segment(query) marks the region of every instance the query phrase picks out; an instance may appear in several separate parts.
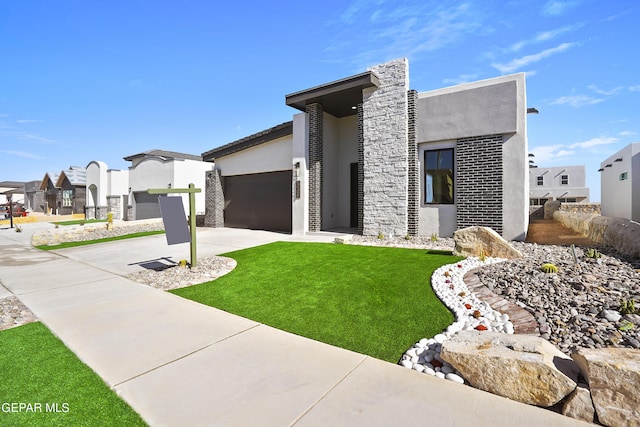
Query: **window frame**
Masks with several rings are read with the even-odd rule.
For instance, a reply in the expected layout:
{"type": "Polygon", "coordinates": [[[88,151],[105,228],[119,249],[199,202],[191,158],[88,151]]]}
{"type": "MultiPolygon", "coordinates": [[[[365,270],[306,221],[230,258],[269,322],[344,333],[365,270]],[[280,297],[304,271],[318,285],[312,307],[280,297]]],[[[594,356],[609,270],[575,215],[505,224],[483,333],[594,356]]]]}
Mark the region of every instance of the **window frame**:
{"type": "Polygon", "coordinates": [[[564,174],[560,176],[560,185],[569,185],[569,176],[568,174],[564,174]]]}
{"type": "Polygon", "coordinates": [[[62,207],[73,207],[73,190],[62,190],[62,207]]]}
{"type": "Polygon", "coordinates": [[[425,206],[446,205],[455,205],[456,189],[455,153],[455,147],[443,147],[439,148],[425,149],[423,153],[423,184],[424,188],[422,202],[425,206]],[[436,201],[436,195],[433,190],[433,186],[428,184],[429,171],[449,171],[444,173],[446,174],[450,173],[451,181],[450,200],[442,200],[442,194],[439,194],[438,200],[436,201]],[[430,153],[443,153],[446,152],[451,152],[451,168],[431,169],[427,168],[428,162],[427,158],[430,153]],[[432,201],[427,200],[431,194],[432,201]],[[430,194],[429,188],[432,189],[430,194]]]}
{"type": "Polygon", "coordinates": [[[544,186],[544,176],[542,175],[536,177],[536,185],[539,186],[544,186]]]}

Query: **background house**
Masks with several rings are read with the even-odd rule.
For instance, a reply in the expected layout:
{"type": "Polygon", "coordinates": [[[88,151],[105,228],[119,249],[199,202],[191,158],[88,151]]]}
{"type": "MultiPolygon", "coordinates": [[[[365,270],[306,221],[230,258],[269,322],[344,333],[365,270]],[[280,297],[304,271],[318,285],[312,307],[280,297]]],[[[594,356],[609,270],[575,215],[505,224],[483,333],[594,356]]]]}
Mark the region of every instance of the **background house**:
{"type": "Polygon", "coordinates": [[[509,239],[524,239],[528,223],[528,177],[524,73],[420,93],[409,89],[408,61],[401,59],[376,66],[363,73],[287,95],[286,104],[303,112],[293,116],[293,120],[203,153],[203,160],[215,162],[215,171],[208,174],[206,224],[212,226],[232,226],[267,229],[300,233],[348,228],[364,235],[430,235],[451,236],[456,229],[472,225],[487,225],[509,239]]]}
{"type": "Polygon", "coordinates": [[[44,212],[45,202],[45,192],[42,190],[40,188],[41,181],[30,181],[25,183],[25,187],[24,198],[25,209],[30,210],[34,212],[44,212]]]}
{"type": "Polygon", "coordinates": [[[59,174],[54,172],[46,172],[40,184],[39,190],[43,191],[44,197],[44,208],[43,210],[45,214],[56,214],[61,207],[62,201],[62,196],[59,188],[56,186],[59,174]]]}
{"type": "Polygon", "coordinates": [[[86,199],[86,168],[76,166],[72,166],[68,169],[62,170],[56,182],[55,187],[59,189],[59,193],[61,196],[61,202],[57,213],[61,215],[78,214],[84,214],[86,199]]]}
{"type": "Polygon", "coordinates": [[[529,169],[529,179],[530,187],[529,191],[530,203],[533,206],[541,206],[550,200],[557,200],[563,202],[574,203],[578,202],[589,203],[589,189],[586,185],[585,165],[578,165],[576,166],[538,167],[529,169]]]}
{"type": "Polygon", "coordinates": [[[108,212],[113,212],[113,219],[127,219],[129,200],[129,175],[128,171],[108,169],[107,164],[100,161],[92,161],[86,166],[87,174],[86,210],[87,218],[106,219],[108,212]]]}
{"type": "Polygon", "coordinates": [[[633,143],[625,147],[611,156],[601,163],[599,171],[601,172],[601,211],[603,216],[618,217],[640,222],[640,143],[633,143]]]}
{"type": "MultiPolygon", "coordinates": [[[[194,183],[196,188],[204,189],[201,193],[196,193],[196,213],[203,216],[205,209],[205,173],[213,169],[214,164],[202,161],[201,156],[155,149],[125,157],[124,160],[132,162],[128,172],[129,183],[128,188],[128,200],[129,204],[127,218],[131,220],[136,220],[162,217],[158,201],[158,195],[151,195],[146,192],[151,188],[187,188],[190,183],[194,183]]],[[[188,213],[188,195],[184,194],[176,197],[182,197],[186,215],[188,213]]]]}

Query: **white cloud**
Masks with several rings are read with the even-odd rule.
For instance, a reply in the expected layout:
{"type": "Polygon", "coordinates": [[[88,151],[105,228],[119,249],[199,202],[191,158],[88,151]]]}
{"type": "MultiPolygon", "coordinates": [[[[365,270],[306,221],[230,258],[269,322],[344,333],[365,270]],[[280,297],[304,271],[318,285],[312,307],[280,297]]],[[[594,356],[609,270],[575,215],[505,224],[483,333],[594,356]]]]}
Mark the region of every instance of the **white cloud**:
{"type": "Polygon", "coordinates": [[[640,90],[640,85],[633,85],[635,86],[630,86],[629,89],[630,91],[635,92],[639,92],[640,90]]]}
{"type": "Polygon", "coordinates": [[[594,105],[600,103],[605,100],[601,98],[594,98],[590,96],[580,94],[582,95],[576,95],[562,96],[551,102],[551,105],[568,105],[572,107],[577,108],[589,105],[594,105]]]}
{"type": "Polygon", "coordinates": [[[41,122],[40,120],[24,119],[20,119],[15,121],[20,124],[37,123],[41,122]]]}
{"type": "Polygon", "coordinates": [[[636,132],[628,131],[622,131],[618,133],[618,136],[623,136],[621,137],[627,136],[631,136],[636,134],[636,132]]]}
{"type": "Polygon", "coordinates": [[[532,159],[536,163],[551,163],[557,159],[567,157],[572,155],[575,153],[574,151],[566,150],[564,146],[560,144],[555,144],[557,145],[542,146],[530,149],[530,152],[535,155],[532,159]]]}
{"type": "Polygon", "coordinates": [[[609,137],[599,137],[597,138],[593,138],[589,140],[572,144],[568,147],[573,148],[590,148],[595,146],[606,145],[612,144],[618,142],[619,138],[609,137]]]}
{"type": "Polygon", "coordinates": [[[443,83],[455,85],[465,83],[479,79],[478,78],[478,74],[465,74],[452,78],[448,78],[443,80],[443,83]]]}
{"type": "Polygon", "coordinates": [[[38,142],[44,144],[52,144],[57,141],[51,139],[32,134],[26,132],[10,130],[8,131],[0,131],[0,135],[16,138],[22,140],[30,140],[38,142]]]}
{"type": "Polygon", "coordinates": [[[589,85],[588,88],[594,92],[601,95],[610,96],[615,95],[621,92],[625,88],[622,86],[616,87],[612,89],[608,90],[599,89],[596,85],[589,85]]]}
{"type": "Polygon", "coordinates": [[[511,73],[530,64],[543,60],[555,54],[563,52],[578,44],[573,42],[571,43],[563,43],[553,48],[547,49],[536,54],[528,55],[514,59],[508,63],[504,64],[499,64],[495,63],[491,65],[503,73],[511,73]]]}
{"type": "Polygon", "coordinates": [[[41,159],[42,157],[36,155],[31,153],[21,151],[7,150],[0,150],[0,152],[7,154],[16,156],[21,157],[33,159],[41,159]]]}
{"type": "Polygon", "coordinates": [[[567,0],[563,1],[557,0],[550,0],[542,7],[541,14],[545,16],[558,16],[563,14],[569,9],[574,6],[578,4],[578,1],[572,0],[567,0]]]}

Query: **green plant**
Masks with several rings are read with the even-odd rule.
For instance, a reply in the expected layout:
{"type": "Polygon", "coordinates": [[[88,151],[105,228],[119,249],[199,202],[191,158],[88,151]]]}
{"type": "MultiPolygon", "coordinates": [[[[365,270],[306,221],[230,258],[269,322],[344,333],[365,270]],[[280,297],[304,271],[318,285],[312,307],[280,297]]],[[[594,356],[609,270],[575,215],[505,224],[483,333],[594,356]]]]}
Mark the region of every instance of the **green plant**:
{"type": "Polygon", "coordinates": [[[85,225],[85,221],[83,220],[79,222],[80,227],[81,226],[84,226],[85,225]]]}
{"type": "Polygon", "coordinates": [[[588,258],[596,259],[601,257],[601,253],[596,249],[592,248],[590,248],[584,251],[584,255],[588,258]]]}
{"type": "Polygon", "coordinates": [[[384,234],[381,232],[379,232],[377,237],[381,240],[384,239],[384,234]]]}
{"type": "Polygon", "coordinates": [[[22,228],[20,226],[16,226],[15,229],[16,232],[18,233],[22,232],[22,228]]]}
{"type": "Polygon", "coordinates": [[[486,260],[486,254],[484,250],[481,250],[479,256],[479,260],[483,262],[486,260]]]}
{"type": "Polygon", "coordinates": [[[558,272],[558,267],[551,263],[546,263],[541,266],[541,270],[547,274],[556,273],[558,272]]]}
{"type": "Polygon", "coordinates": [[[633,299],[628,300],[624,299],[622,299],[621,304],[618,310],[622,315],[629,314],[640,314],[640,308],[636,308],[635,305],[635,300],[633,299]]]}
{"type": "Polygon", "coordinates": [[[184,259],[181,259],[178,264],[180,267],[184,268],[188,265],[188,261],[184,259]]]}
{"type": "Polygon", "coordinates": [[[56,223],[55,225],[55,229],[58,229],[59,228],[59,224],[56,223]]]}
{"type": "Polygon", "coordinates": [[[634,324],[631,322],[627,320],[623,320],[618,327],[619,330],[624,332],[627,331],[628,331],[634,328],[634,324]]]}
{"type": "Polygon", "coordinates": [[[405,240],[409,241],[411,238],[412,237],[408,234],[406,235],[405,236],[405,240]]]}
{"type": "Polygon", "coordinates": [[[432,233],[430,238],[432,242],[434,242],[438,241],[438,234],[436,233],[432,233]]]}

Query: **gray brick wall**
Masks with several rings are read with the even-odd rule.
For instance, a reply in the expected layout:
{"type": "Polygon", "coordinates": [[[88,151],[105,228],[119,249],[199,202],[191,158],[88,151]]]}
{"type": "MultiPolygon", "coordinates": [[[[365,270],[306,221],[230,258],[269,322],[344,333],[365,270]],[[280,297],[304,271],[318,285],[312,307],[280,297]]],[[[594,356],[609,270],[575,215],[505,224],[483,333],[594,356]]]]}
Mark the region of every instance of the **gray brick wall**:
{"type": "Polygon", "coordinates": [[[457,229],[473,226],[485,226],[491,228],[501,235],[503,231],[503,159],[502,153],[503,139],[502,135],[489,135],[459,139],[456,144],[456,174],[455,179],[457,218],[457,229]]]}
{"type": "Polygon", "coordinates": [[[358,232],[361,236],[363,233],[363,224],[364,212],[363,208],[364,204],[364,145],[363,122],[363,104],[359,103],[357,107],[358,123],[357,149],[358,161],[358,181],[357,186],[358,208],[358,232]]]}
{"type": "Polygon", "coordinates": [[[216,228],[219,227],[224,227],[224,188],[223,190],[224,179],[220,174],[220,170],[214,170],[212,171],[207,171],[205,179],[205,209],[204,226],[216,228]]]}
{"type": "Polygon", "coordinates": [[[376,66],[369,69],[379,77],[380,84],[378,88],[364,89],[363,94],[363,188],[364,195],[363,206],[363,235],[376,235],[380,232],[386,235],[405,235],[407,231],[408,179],[408,64],[404,58],[376,66]]]}
{"type": "Polygon", "coordinates": [[[408,157],[408,204],[407,217],[408,235],[413,236],[418,236],[419,209],[420,205],[419,195],[420,191],[418,150],[416,135],[416,113],[417,91],[411,89],[408,94],[408,145],[407,149],[408,157]]]}
{"type": "Polygon", "coordinates": [[[323,175],[323,108],[321,104],[316,103],[307,105],[306,110],[308,115],[309,125],[309,231],[320,231],[322,228],[322,197],[323,175]]]}

